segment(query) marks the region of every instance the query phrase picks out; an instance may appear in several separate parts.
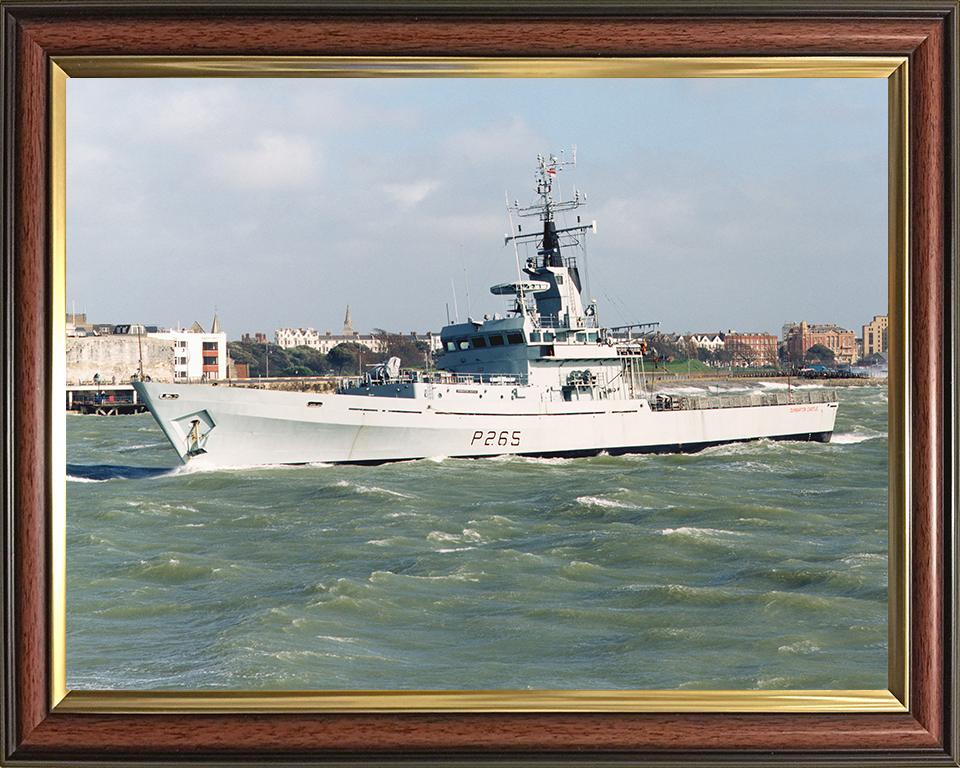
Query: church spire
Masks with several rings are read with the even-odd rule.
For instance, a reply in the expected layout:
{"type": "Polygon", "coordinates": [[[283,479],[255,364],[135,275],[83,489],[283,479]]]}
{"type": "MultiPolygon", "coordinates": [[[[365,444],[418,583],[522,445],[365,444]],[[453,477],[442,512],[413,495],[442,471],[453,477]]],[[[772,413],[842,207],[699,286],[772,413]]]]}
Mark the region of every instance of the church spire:
{"type": "Polygon", "coordinates": [[[342,336],[351,336],[356,334],[353,328],[352,323],[349,305],[347,304],[342,336]]]}
{"type": "Polygon", "coordinates": [[[215,306],[215,314],[212,328],[211,333],[222,333],[220,326],[217,313],[217,309],[215,306]]]}

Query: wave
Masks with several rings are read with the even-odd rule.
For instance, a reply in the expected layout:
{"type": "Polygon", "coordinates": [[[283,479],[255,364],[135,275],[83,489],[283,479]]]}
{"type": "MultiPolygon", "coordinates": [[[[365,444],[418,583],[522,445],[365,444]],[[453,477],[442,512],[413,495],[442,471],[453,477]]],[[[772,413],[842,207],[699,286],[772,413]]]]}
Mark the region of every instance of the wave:
{"type": "Polygon", "coordinates": [[[821,647],[809,639],[802,639],[795,642],[780,646],[779,645],[778,652],[785,653],[791,653],[802,654],[815,653],[820,651],[821,647]]]}
{"type": "Polygon", "coordinates": [[[236,465],[222,465],[218,464],[207,456],[192,458],[188,463],[180,465],[173,469],[172,474],[181,475],[222,472],[236,473],[267,470],[273,472],[277,472],[301,470],[305,467],[320,468],[327,468],[335,465],[321,462],[303,464],[258,464],[236,465]]]}
{"type": "Polygon", "coordinates": [[[594,496],[582,496],[575,499],[576,504],[586,507],[597,507],[615,509],[636,510],[641,508],[634,505],[610,499],[594,496]]]}
{"type": "Polygon", "coordinates": [[[174,474],[177,468],[139,467],[100,464],[96,465],[68,464],[66,465],[67,475],[67,480],[75,482],[104,482],[116,479],[151,479],[174,474]]]}
{"type": "MultiPolygon", "coordinates": [[[[710,586],[701,586],[671,583],[656,585],[632,585],[615,590],[623,595],[631,595],[630,604],[634,607],[646,607],[669,606],[680,604],[704,607],[718,607],[733,604],[743,604],[750,596],[728,587],[710,586]]],[[[673,632],[664,626],[668,634],[683,631],[673,628],[673,632]]]]}
{"type": "Polygon", "coordinates": [[[562,466],[578,460],[577,458],[563,457],[548,457],[524,456],[513,454],[503,454],[497,456],[483,457],[483,460],[490,463],[510,463],[551,466],[562,466]]]}
{"type": "Polygon", "coordinates": [[[437,531],[430,532],[427,536],[427,540],[433,543],[463,543],[467,542],[484,543],[484,537],[477,531],[473,529],[465,529],[459,534],[437,531]]]}
{"type": "Polygon", "coordinates": [[[413,499],[417,497],[377,486],[365,486],[360,484],[352,483],[346,480],[340,480],[335,483],[333,487],[349,489],[360,494],[374,494],[372,495],[382,494],[407,499],[413,499]]]}
{"type": "Polygon", "coordinates": [[[749,532],[740,532],[727,530],[706,528],[691,526],[685,526],[677,528],[666,528],[660,531],[660,535],[679,535],[688,536],[698,539],[721,539],[725,537],[747,537],[751,535],[749,532]]]}
{"type": "Polygon", "coordinates": [[[216,573],[221,569],[208,565],[185,563],[178,557],[172,556],[165,558],[156,558],[149,561],[141,560],[139,565],[133,567],[130,574],[138,579],[166,584],[179,584],[206,579],[216,573]]]}
{"type": "Polygon", "coordinates": [[[856,427],[852,433],[834,433],[831,439],[831,443],[846,445],[856,444],[872,440],[887,438],[887,433],[871,430],[867,428],[856,427]]]}
{"type": "Polygon", "coordinates": [[[145,449],[164,447],[168,445],[166,442],[153,442],[155,443],[138,444],[126,446],[120,446],[113,449],[118,453],[122,453],[138,451],[145,449]]]}

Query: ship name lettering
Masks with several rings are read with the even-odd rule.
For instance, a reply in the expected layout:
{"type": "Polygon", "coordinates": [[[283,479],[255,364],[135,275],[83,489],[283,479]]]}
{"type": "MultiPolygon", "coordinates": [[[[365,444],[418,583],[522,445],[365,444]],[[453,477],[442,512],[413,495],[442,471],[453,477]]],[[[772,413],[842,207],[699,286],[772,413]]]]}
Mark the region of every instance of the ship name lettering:
{"type": "Polygon", "coordinates": [[[511,431],[489,431],[485,432],[479,430],[474,432],[471,442],[471,446],[481,440],[483,445],[488,446],[496,445],[503,446],[519,446],[521,438],[521,430],[511,431]]]}

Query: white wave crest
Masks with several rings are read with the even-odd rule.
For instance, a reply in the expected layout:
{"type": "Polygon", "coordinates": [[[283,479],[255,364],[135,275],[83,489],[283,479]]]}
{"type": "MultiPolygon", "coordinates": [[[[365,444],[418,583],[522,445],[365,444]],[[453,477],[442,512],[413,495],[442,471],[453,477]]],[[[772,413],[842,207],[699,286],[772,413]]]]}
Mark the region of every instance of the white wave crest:
{"type": "Polygon", "coordinates": [[[115,449],[117,453],[131,452],[151,448],[164,447],[168,444],[165,442],[155,442],[153,443],[140,444],[125,446],[120,446],[115,449]]]}
{"type": "Polygon", "coordinates": [[[334,466],[333,464],[319,462],[293,465],[289,464],[262,464],[224,465],[218,464],[207,456],[200,456],[190,460],[188,463],[179,465],[171,470],[172,475],[185,475],[199,473],[226,472],[242,472],[254,470],[285,471],[292,471],[301,470],[305,467],[318,468],[326,468],[334,466]]]}
{"type": "Polygon", "coordinates": [[[887,438],[887,433],[857,427],[852,433],[834,433],[830,442],[843,445],[856,444],[871,440],[887,438]]]}
{"type": "Polygon", "coordinates": [[[697,539],[713,539],[727,537],[743,537],[751,535],[745,532],[732,531],[721,529],[704,528],[693,526],[684,526],[677,528],[666,528],[659,532],[662,535],[677,535],[688,536],[697,539]]]}
{"type": "Polygon", "coordinates": [[[621,509],[636,509],[631,505],[621,502],[615,500],[592,496],[585,496],[576,498],[576,503],[585,506],[594,506],[621,509]]]}

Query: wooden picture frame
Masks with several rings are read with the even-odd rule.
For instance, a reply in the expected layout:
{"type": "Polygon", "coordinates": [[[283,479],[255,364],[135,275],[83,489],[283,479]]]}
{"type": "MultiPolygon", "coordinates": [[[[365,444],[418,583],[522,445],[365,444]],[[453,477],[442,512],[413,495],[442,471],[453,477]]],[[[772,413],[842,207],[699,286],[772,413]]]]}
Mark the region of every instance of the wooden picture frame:
{"type": "Polygon", "coordinates": [[[3,761],[25,766],[94,761],[98,764],[141,762],[434,764],[443,763],[816,764],[833,763],[958,765],[956,590],[957,415],[956,410],[957,2],[879,2],[874,6],[839,3],[596,4],[583,8],[555,3],[514,7],[506,4],[190,3],[29,2],[1,1],[3,36],[3,276],[4,490],[3,761]],[[906,119],[909,177],[904,191],[909,227],[893,233],[904,240],[910,270],[901,286],[908,320],[904,452],[908,581],[904,689],[896,693],[907,705],[887,711],[617,711],[616,707],[511,712],[495,705],[478,711],[408,709],[386,705],[379,711],[266,711],[257,695],[226,713],[180,698],[130,706],[128,711],[70,709],[57,701],[52,639],[58,630],[49,597],[57,587],[50,541],[56,503],[53,345],[63,308],[52,286],[50,261],[57,229],[50,226],[63,176],[51,171],[51,94],[58,86],[56,59],[113,56],[298,57],[523,57],[535,50],[538,57],[904,56],[909,84],[906,119]]]}

